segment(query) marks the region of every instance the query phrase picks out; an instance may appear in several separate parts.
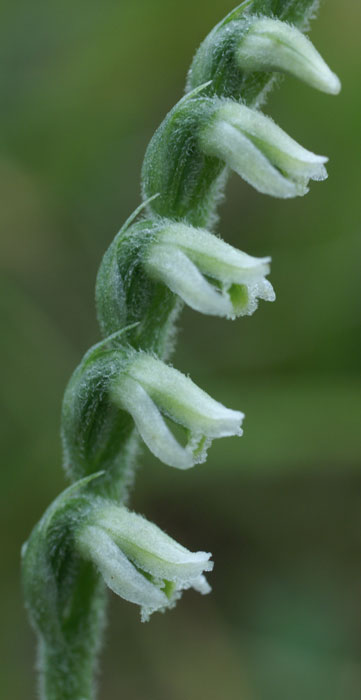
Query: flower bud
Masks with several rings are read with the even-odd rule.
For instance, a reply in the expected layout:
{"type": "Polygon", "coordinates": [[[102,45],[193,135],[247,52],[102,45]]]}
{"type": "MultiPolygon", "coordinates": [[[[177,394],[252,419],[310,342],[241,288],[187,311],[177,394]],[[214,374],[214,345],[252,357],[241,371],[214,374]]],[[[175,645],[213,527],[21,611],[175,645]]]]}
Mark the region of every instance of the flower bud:
{"type": "Polygon", "coordinates": [[[250,184],[259,191],[276,197],[285,198],[305,195],[308,191],[307,183],[309,179],[322,180],[328,176],[324,165],[328,158],[313,153],[305,149],[289,136],[268,117],[258,111],[236,103],[231,100],[220,100],[215,116],[203,130],[200,137],[201,147],[206,154],[218,157],[250,184]]]}
{"type": "Polygon", "coordinates": [[[195,385],[192,380],[152,356],[139,352],[129,364],[125,372],[120,374],[112,384],[111,397],[118,406],[131,414],[141,436],[148,447],[159,459],[169,465],[182,469],[186,469],[206,460],[206,451],[213,438],[242,434],[241,425],[244,415],[238,411],[229,410],[195,385]],[[181,445],[166,424],[162,414],[185,428],[187,440],[185,446],[181,445]]]}
{"type": "Polygon", "coordinates": [[[144,518],[121,507],[116,506],[109,502],[99,500],[99,506],[90,516],[87,524],[79,529],[75,538],[78,549],[83,557],[92,561],[98,568],[109,588],[125,599],[141,606],[141,617],[145,622],[154,611],[173,607],[183,590],[191,587],[204,594],[211,590],[202,572],[212,570],[214,564],[209,561],[211,554],[203,552],[192,553],[144,518]]]}
{"type": "Polygon", "coordinates": [[[317,89],[330,94],[338,94],[341,88],[340,80],[329,68],[321,56],[307,37],[295,27],[279,20],[263,17],[259,17],[252,22],[247,34],[243,36],[236,50],[236,60],[240,68],[249,71],[280,71],[292,74],[317,89]]]}
{"type": "Polygon", "coordinates": [[[204,313],[232,318],[252,314],[258,306],[258,298],[273,301],[275,296],[272,286],[264,277],[269,271],[270,258],[256,258],[239,251],[208,232],[179,223],[168,222],[156,235],[148,249],[144,266],[150,277],[167,285],[172,291],[180,296],[191,308],[204,313]]]}

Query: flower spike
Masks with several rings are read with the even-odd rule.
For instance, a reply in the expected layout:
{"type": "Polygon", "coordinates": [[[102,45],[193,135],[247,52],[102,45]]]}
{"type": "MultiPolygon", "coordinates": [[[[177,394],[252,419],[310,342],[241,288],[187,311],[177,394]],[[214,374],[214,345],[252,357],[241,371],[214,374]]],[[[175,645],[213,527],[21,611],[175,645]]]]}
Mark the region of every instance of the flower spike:
{"type": "Polygon", "coordinates": [[[158,527],[141,516],[104,500],[99,500],[99,505],[90,515],[89,522],[79,528],[75,538],[78,549],[82,556],[92,561],[98,568],[109,588],[125,599],[140,606],[142,621],[147,621],[153,612],[171,608],[179,598],[182,591],[191,587],[203,594],[210,592],[210,588],[202,572],[213,570],[213,563],[209,561],[211,554],[204,552],[191,552],[171,538],[158,527]]]}
{"type": "Polygon", "coordinates": [[[170,466],[182,469],[186,469],[205,461],[207,449],[213,439],[234,435],[242,435],[241,423],[244,417],[243,413],[228,409],[213,399],[180,372],[146,353],[138,353],[137,357],[130,363],[125,372],[120,374],[112,386],[111,397],[118,406],[131,414],[141,436],[148,447],[159,459],[170,466]],[[162,417],[162,413],[172,421],[186,428],[187,442],[184,447],[178,442],[162,417]]]}
{"type": "Polygon", "coordinates": [[[276,19],[259,17],[252,22],[246,35],[242,37],[239,45],[236,50],[236,60],[240,68],[249,71],[280,71],[292,74],[315,88],[326,93],[337,95],[341,88],[340,80],[329,68],[310,40],[295,27],[276,19]]]}
{"type": "Polygon", "coordinates": [[[22,550],[24,594],[30,617],[39,639],[40,697],[83,700],[95,697],[93,679],[105,618],[105,583],[120,596],[140,606],[143,621],[155,611],[172,608],[184,589],[192,588],[203,594],[211,591],[204,574],[213,568],[209,552],[190,552],[139,515],[129,512],[124,505],[133,476],[140,437],[162,462],[183,470],[204,461],[211,439],[242,434],[243,413],[225,408],[194,384],[191,379],[164,363],[173,350],[176,320],[184,302],[198,311],[232,318],[253,313],[259,299],[274,300],[274,291],[268,280],[270,258],[252,258],[207,232],[217,222],[217,207],[223,195],[230,167],[261,192],[284,198],[306,194],[308,181],[326,178],[325,159],[304,149],[255,107],[260,106],[274,81],[273,71],[286,71],[327,92],[336,94],[341,86],[314,48],[294,27],[305,28],[319,0],[245,0],[213,29],[197,51],[189,73],[185,96],[170,110],[149,143],[142,167],[143,204],[129,217],[106,251],[97,279],[97,310],[102,339],[85,354],[66,387],[62,411],[63,464],[72,483],[48,508],[22,550]]]}
{"type": "Polygon", "coordinates": [[[218,157],[226,162],[226,164],[259,191],[276,197],[285,198],[305,195],[308,191],[307,183],[310,179],[323,180],[328,176],[324,164],[328,159],[306,150],[289,136],[268,117],[258,111],[236,103],[231,100],[219,100],[219,107],[213,120],[203,129],[200,140],[202,148],[206,154],[218,157]]]}
{"type": "Polygon", "coordinates": [[[177,294],[192,308],[204,313],[232,318],[252,314],[258,306],[258,299],[272,301],[276,298],[272,285],[264,278],[269,271],[270,258],[255,258],[234,248],[220,239],[204,230],[195,228],[179,223],[168,222],[154,237],[147,253],[145,268],[150,276],[166,284],[173,292],[177,294]]]}

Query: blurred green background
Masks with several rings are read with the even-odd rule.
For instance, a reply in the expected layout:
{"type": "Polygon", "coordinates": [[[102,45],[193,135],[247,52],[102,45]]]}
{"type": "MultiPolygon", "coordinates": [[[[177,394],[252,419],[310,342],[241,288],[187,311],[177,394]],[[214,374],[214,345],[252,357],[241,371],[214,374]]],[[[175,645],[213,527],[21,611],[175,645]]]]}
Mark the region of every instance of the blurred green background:
{"type": "MultiPolygon", "coordinates": [[[[245,437],[216,441],[206,464],[184,474],[163,466],[144,450],[131,505],[190,548],[210,550],[214,553],[213,593],[205,598],[188,591],[176,609],[141,626],[137,607],[113,598],[102,667],[101,698],[136,700],[320,700],[359,699],[361,695],[360,430],[358,416],[360,389],[359,263],[360,257],[360,122],[359,43],[361,8],[354,0],[327,0],[310,37],[343,82],[343,91],[337,99],[318,93],[288,77],[273,94],[264,110],[304,146],[330,157],[329,181],[313,184],[307,198],[281,202],[261,195],[234,177],[229,184],[218,230],[227,241],[254,255],[273,255],[272,280],[278,297],[276,304],[262,304],[254,317],[231,322],[184,311],[174,363],[225,405],[246,411],[245,437]]],[[[0,25],[2,110],[0,116],[1,324],[1,386],[3,471],[0,508],[2,545],[1,605],[2,659],[6,660],[0,681],[4,699],[35,698],[34,665],[35,642],[22,607],[18,562],[20,545],[52,499],[64,488],[58,431],[60,406],[65,383],[86,349],[98,339],[93,297],[95,275],[103,252],[127,216],[139,203],[139,173],[146,145],[163,116],[182,94],[186,69],[198,44],[213,25],[233,7],[229,0],[128,2],[68,0],[21,4],[3,0],[0,25]]]]}

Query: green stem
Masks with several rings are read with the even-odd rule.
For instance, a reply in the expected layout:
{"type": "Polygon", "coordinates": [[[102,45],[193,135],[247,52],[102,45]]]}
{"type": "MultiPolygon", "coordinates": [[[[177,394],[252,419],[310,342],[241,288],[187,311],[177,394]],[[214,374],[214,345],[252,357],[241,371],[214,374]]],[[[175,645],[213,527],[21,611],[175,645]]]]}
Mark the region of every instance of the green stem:
{"type": "Polygon", "coordinates": [[[105,620],[106,604],[106,593],[103,581],[92,565],[86,562],[81,562],[77,574],[70,604],[60,620],[58,625],[47,638],[41,637],[39,643],[39,653],[38,664],[40,672],[40,694],[41,700],[95,700],[95,674],[105,620]]]}
{"type": "Polygon", "coordinates": [[[85,661],[83,658],[79,659],[73,647],[69,648],[68,644],[57,644],[56,647],[51,648],[45,643],[41,641],[39,652],[40,684],[40,694],[41,700],[94,700],[95,696],[93,677],[94,659],[88,657],[85,661]]]}

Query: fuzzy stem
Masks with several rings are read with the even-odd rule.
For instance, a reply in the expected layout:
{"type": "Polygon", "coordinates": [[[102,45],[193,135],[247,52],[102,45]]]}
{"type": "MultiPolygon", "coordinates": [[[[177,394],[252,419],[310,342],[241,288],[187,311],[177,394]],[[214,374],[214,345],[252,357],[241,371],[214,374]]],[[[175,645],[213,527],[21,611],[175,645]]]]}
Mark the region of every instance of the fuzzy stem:
{"type": "Polygon", "coordinates": [[[50,647],[43,639],[39,646],[39,658],[38,663],[40,671],[40,696],[42,700],[93,700],[95,696],[93,677],[94,675],[94,664],[95,658],[88,657],[80,659],[74,654],[73,645],[71,647],[66,643],[50,647]]]}
{"type": "Polygon", "coordinates": [[[67,618],[61,622],[50,638],[41,637],[39,644],[38,666],[40,673],[40,694],[41,700],[95,700],[95,674],[97,666],[97,661],[103,635],[107,598],[104,583],[92,565],[86,562],[81,562],[74,583],[70,608],[67,612],[67,618]]]}

